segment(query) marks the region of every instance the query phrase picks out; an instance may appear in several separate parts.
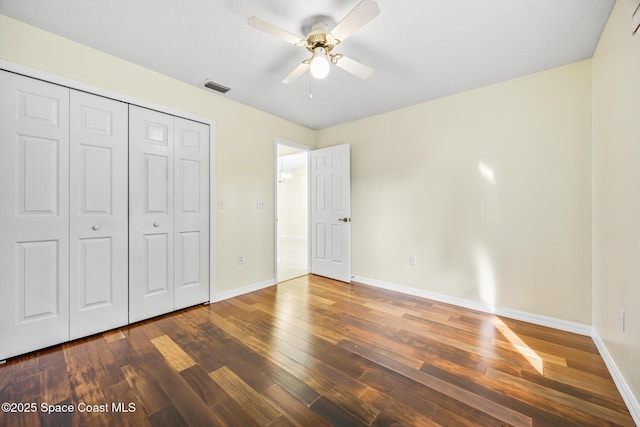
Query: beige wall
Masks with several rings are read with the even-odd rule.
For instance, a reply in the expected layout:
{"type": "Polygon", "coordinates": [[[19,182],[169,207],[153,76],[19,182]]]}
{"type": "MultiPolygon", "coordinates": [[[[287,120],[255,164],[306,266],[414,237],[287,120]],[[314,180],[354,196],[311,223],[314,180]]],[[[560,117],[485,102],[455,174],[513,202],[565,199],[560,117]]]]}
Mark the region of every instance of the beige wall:
{"type": "Polygon", "coordinates": [[[596,50],[593,61],[593,324],[636,397],[640,395],[640,364],[637,359],[640,354],[640,241],[640,32],[632,37],[630,29],[631,16],[639,2],[635,0],[618,0],[596,50]],[[626,310],[626,330],[622,333],[618,328],[618,309],[626,310]]]}
{"type": "Polygon", "coordinates": [[[224,199],[225,209],[216,211],[216,248],[215,267],[216,293],[274,279],[274,219],[273,140],[277,137],[311,146],[315,145],[316,132],[227,99],[144,68],[0,15],[0,58],[11,62],[150,102],[211,119],[216,122],[215,157],[215,179],[216,197],[224,199]],[[245,256],[246,264],[242,266],[236,265],[239,252],[245,256]],[[255,209],[258,198],[266,202],[266,209],[255,209]]]}
{"type": "Polygon", "coordinates": [[[352,273],[359,276],[576,322],[591,324],[591,124],[591,61],[585,61],[491,86],[319,131],[318,148],[349,142],[352,147],[352,273]],[[417,266],[409,266],[409,255],[416,256],[417,266]]]}

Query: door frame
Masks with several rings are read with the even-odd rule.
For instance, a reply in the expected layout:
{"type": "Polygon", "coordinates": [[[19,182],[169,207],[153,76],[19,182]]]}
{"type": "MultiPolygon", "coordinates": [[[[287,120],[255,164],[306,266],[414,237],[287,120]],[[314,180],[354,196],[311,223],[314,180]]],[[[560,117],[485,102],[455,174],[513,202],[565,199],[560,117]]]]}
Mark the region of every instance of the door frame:
{"type": "MultiPolygon", "coordinates": [[[[307,165],[309,165],[313,148],[302,144],[286,140],[278,137],[274,137],[273,156],[274,160],[274,171],[273,180],[275,189],[274,192],[274,275],[274,284],[278,284],[278,252],[279,248],[278,241],[278,188],[277,184],[278,166],[278,145],[290,147],[306,153],[307,157],[307,165]]],[[[311,234],[310,230],[311,214],[310,209],[307,209],[307,243],[308,247],[307,268],[309,274],[311,270],[311,260],[310,256],[311,244],[311,234]]],[[[310,174],[307,174],[307,189],[308,199],[307,204],[309,208],[311,203],[310,196],[311,187],[310,174]]]]}
{"type": "Polygon", "coordinates": [[[210,146],[209,161],[209,197],[209,254],[210,258],[209,265],[210,272],[209,277],[209,301],[215,301],[215,210],[216,206],[215,187],[215,148],[216,122],[208,118],[196,115],[157,104],[137,98],[70,79],[0,59],[0,69],[13,73],[41,80],[71,89],[87,92],[96,95],[172,115],[209,125],[209,142],[210,146]]]}

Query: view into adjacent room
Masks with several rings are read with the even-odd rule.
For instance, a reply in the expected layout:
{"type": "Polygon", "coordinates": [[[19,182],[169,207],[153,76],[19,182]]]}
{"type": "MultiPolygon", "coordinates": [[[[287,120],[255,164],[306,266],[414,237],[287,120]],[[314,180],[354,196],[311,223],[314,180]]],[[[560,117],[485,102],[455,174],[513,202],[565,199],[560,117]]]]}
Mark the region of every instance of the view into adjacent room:
{"type": "Polygon", "coordinates": [[[277,282],[283,282],[309,273],[308,235],[308,152],[285,144],[277,144],[277,213],[276,217],[277,237],[276,255],[277,259],[277,282]]]}

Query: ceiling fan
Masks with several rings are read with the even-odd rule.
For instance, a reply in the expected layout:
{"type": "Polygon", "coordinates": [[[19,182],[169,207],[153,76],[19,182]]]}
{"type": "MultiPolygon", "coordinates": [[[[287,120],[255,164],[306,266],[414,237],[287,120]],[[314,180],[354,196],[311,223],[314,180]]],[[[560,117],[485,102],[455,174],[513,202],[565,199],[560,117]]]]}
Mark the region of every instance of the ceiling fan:
{"type": "Polygon", "coordinates": [[[304,47],[313,55],[306,59],[281,81],[287,85],[309,70],[312,76],[318,79],[324,79],[329,73],[331,63],[362,79],[367,79],[372,75],[373,69],[343,55],[331,52],[336,46],[379,14],[380,10],[376,0],[362,0],[352,11],[330,30],[326,22],[331,19],[325,16],[318,16],[304,39],[298,37],[282,29],[255,16],[248,18],[248,25],[272,35],[297,46],[304,47]]]}

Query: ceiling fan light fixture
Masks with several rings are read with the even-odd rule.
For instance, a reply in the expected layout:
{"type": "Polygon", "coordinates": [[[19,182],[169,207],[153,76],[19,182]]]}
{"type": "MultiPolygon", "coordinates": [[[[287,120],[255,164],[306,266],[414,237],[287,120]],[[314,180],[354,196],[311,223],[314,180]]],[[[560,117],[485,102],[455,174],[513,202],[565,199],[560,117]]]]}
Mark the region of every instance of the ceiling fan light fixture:
{"type": "Polygon", "coordinates": [[[317,79],[323,79],[327,77],[329,73],[330,69],[330,64],[326,54],[325,49],[321,47],[315,48],[313,57],[310,63],[310,71],[312,76],[317,79]]]}
{"type": "Polygon", "coordinates": [[[372,69],[354,60],[331,51],[348,37],[378,15],[380,10],[376,0],[361,0],[337,25],[330,16],[322,15],[315,15],[308,18],[303,22],[302,33],[306,35],[304,39],[300,39],[296,36],[255,16],[248,18],[248,25],[297,46],[305,48],[312,54],[310,58],[305,59],[291,72],[282,80],[283,84],[291,83],[309,70],[312,77],[319,79],[327,78],[332,64],[362,79],[369,78],[373,72],[372,69]]]}

